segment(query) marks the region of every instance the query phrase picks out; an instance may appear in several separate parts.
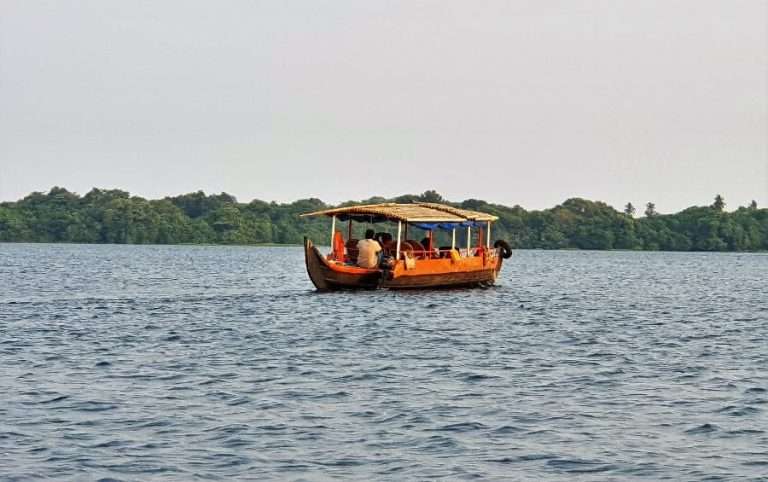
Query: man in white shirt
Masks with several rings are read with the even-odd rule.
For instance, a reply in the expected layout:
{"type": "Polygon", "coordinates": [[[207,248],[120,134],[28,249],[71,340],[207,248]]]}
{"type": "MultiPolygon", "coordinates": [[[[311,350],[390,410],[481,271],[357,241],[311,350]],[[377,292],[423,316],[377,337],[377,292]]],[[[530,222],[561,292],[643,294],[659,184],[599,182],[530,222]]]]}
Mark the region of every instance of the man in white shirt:
{"type": "Polygon", "coordinates": [[[357,245],[358,252],[357,265],[363,268],[377,268],[379,261],[379,255],[382,250],[381,245],[374,239],[374,230],[368,229],[365,234],[365,239],[359,241],[357,245]]]}

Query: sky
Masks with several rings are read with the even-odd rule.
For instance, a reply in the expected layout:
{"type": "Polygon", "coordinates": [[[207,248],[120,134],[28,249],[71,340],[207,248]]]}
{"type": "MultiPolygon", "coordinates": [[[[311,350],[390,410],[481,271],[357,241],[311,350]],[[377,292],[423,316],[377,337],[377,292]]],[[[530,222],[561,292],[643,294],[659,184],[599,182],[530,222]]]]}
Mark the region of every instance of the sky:
{"type": "Polygon", "coordinates": [[[533,209],[549,208],[573,196],[601,200],[619,208],[629,201],[639,207],[652,200],[661,213],[709,203],[720,192],[731,209],[754,200],[768,207],[768,0],[506,1],[297,1],[66,1],[4,0],[0,6],[0,200],[9,201],[58,185],[83,194],[93,187],[120,188],[151,199],[200,190],[231,193],[244,202],[255,198],[283,202],[312,197],[331,202],[436,190],[451,201],[472,198],[533,209]]]}

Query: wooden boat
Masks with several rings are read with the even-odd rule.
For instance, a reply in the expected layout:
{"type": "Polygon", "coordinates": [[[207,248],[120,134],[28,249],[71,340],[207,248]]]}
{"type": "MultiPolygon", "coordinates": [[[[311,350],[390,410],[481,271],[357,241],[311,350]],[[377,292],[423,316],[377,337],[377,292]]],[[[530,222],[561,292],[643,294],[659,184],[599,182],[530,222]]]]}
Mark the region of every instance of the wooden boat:
{"type": "Polygon", "coordinates": [[[502,266],[503,259],[511,257],[510,245],[502,240],[490,243],[491,223],[497,220],[497,216],[435,203],[422,203],[404,204],[387,203],[383,204],[351,206],[308,213],[301,216],[327,216],[331,218],[331,252],[325,256],[306,236],[304,242],[306,267],[311,280],[319,291],[347,289],[375,289],[379,288],[400,289],[477,286],[488,286],[494,283],[502,266]],[[357,267],[357,240],[353,236],[353,222],[375,225],[386,224],[396,233],[396,238],[385,232],[379,232],[383,255],[382,262],[375,268],[357,267]],[[436,232],[442,232],[444,238],[450,232],[451,246],[436,247],[436,232]],[[412,233],[415,227],[428,235],[422,242],[408,239],[409,229],[412,233]],[[336,228],[338,222],[348,222],[347,238],[336,228]],[[466,241],[464,247],[459,249],[456,240],[458,231],[466,241]]]}

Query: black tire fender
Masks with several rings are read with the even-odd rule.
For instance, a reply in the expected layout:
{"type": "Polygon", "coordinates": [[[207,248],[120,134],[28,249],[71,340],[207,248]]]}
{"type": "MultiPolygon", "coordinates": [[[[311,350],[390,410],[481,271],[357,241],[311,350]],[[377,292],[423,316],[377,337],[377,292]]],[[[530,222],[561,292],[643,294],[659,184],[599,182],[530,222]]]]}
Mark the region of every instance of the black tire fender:
{"type": "Polygon", "coordinates": [[[509,243],[504,240],[499,239],[494,242],[494,248],[500,248],[500,253],[503,259],[509,259],[512,255],[512,249],[509,243]]]}

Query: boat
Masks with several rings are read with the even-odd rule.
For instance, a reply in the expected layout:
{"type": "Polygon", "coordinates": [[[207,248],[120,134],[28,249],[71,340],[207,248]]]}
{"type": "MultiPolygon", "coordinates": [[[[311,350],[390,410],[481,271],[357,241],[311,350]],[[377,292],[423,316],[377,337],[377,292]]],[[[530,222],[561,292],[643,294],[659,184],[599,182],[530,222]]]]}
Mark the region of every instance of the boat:
{"type": "Polygon", "coordinates": [[[491,244],[491,225],[499,218],[490,214],[457,208],[443,204],[419,202],[407,204],[387,203],[341,207],[306,213],[301,217],[322,216],[331,217],[330,252],[324,255],[309,238],[304,237],[304,245],[306,268],[310,279],[318,291],[332,291],[348,289],[413,289],[459,287],[486,287],[494,284],[502,267],[503,260],[509,258],[512,253],[509,243],[501,239],[491,244]],[[372,269],[357,266],[357,240],[354,236],[353,222],[375,227],[379,232],[376,236],[382,246],[383,256],[380,264],[372,269]],[[421,242],[412,239],[414,232],[420,232],[426,236],[421,242]],[[339,227],[346,222],[346,238],[339,227]],[[444,239],[445,246],[438,246],[438,239],[444,239]],[[462,243],[457,243],[457,234],[461,239],[462,243]],[[446,243],[450,235],[450,246],[446,243]]]}

